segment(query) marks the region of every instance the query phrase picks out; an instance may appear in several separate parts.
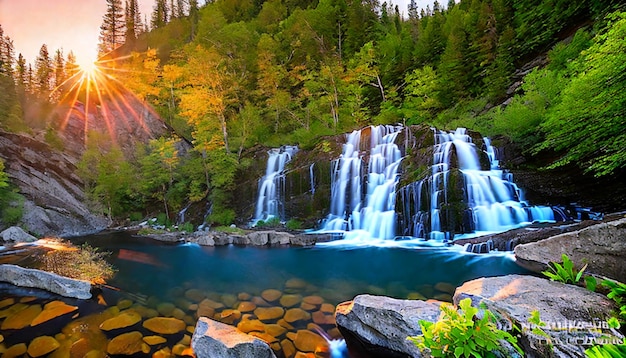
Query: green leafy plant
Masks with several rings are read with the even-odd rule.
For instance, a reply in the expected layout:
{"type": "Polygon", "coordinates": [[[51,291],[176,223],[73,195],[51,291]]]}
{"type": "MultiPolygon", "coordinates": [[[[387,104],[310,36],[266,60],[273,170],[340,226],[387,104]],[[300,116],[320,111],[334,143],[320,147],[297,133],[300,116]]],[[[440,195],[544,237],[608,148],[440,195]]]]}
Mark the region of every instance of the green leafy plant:
{"type": "Polygon", "coordinates": [[[571,283],[575,284],[579,282],[588,264],[586,264],[578,271],[575,270],[573,262],[569,258],[566,254],[562,254],[563,265],[552,261],[550,264],[549,270],[543,271],[542,273],[549,278],[554,281],[566,283],[571,283]]]}
{"type": "Polygon", "coordinates": [[[186,222],[179,226],[179,231],[183,231],[188,233],[192,233],[194,230],[194,225],[190,222],[186,222]]]}
{"type": "Polygon", "coordinates": [[[257,222],[255,226],[259,228],[275,228],[280,226],[281,225],[280,218],[278,217],[271,217],[265,221],[261,220],[257,222]]]}
{"type": "Polygon", "coordinates": [[[98,252],[98,249],[87,244],[77,247],[61,240],[53,240],[52,243],[54,249],[45,254],[40,262],[39,269],[71,278],[89,281],[97,284],[104,283],[114,275],[116,271],[113,266],[104,259],[111,253],[105,252],[98,252]]]}
{"type": "Polygon", "coordinates": [[[626,345],[616,345],[609,344],[605,345],[600,345],[594,346],[585,350],[585,355],[590,358],[621,358],[626,356],[626,345]]]}
{"type": "Polygon", "coordinates": [[[291,219],[287,221],[285,225],[286,228],[292,230],[298,230],[302,228],[302,222],[298,221],[300,220],[293,219],[291,219]]]}
{"type": "Polygon", "coordinates": [[[497,328],[495,315],[488,310],[483,310],[481,319],[477,316],[479,309],[471,305],[471,299],[467,298],[459,301],[459,311],[450,304],[444,303],[440,306],[441,314],[437,322],[431,322],[423,320],[419,321],[423,334],[415,337],[407,337],[422,351],[428,350],[433,357],[495,357],[494,351],[500,347],[502,339],[508,342],[521,354],[521,349],[517,344],[517,339],[509,333],[497,328]]]}
{"type": "Polygon", "coordinates": [[[541,320],[540,313],[538,310],[533,310],[531,313],[531,317],[527,320],[532,324],[532,328],[531,332],[542,337],[546,338],[546,339],[551,347],[551,339],[549,335],[540,327],[542,327],[547,326],[545,322],[541,320]]]}
{"type": "Polygon", "coordinates": [[[608,280],[603,280],[601,285],[611,290],[606,296],[616,302],[617,305],[620,306],[619,316],[623,319],[626,319],[626,301],[625,303],[626,295],[626,284],[619,282],[608,280]]]}

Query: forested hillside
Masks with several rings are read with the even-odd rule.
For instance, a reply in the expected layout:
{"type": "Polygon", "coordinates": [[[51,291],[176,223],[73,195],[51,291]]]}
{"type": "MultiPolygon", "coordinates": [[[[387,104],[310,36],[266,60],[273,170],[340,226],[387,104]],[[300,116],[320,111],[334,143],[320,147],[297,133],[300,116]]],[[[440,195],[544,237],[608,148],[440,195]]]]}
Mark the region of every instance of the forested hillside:
{"type": "MultiPolygon", "coordinates": [[[[218,0],[199,7],[196,1],[169,7],[165,1],[158,1],[148,32],[126,31],[123,40],[111,42],[99,65],[112,83],[122,84],[156,109],[173,131],[172,137],[157,139],[131,157],[123,157],[112,143],[95,142],[87,148],[81,170],[94,199],[105,204],[112,216],[161,211],[171,220],[186,203],[209,199],[213,209],[208,221],[228,225],[235,218],[229,204],[234,198],[235,172],[249,165],[241,156],[246,149],[258,144],[269,146],[293,144],[311,148],[321,136],[346,132],[365,125],[395,123],[415,124],[426,123],[441,128],[468,127],[489,135],[505,135],[518,143],[528,155],[549,152],[554,160],[548,166],[577,165],[598,176],[615,174],[626,166],[626,156],[620,147],[625,139],[626,14],[619,0],[576,1],[498,0],[471,0],[419,9],[413,3],[407,11],[373,0],[359,2],[340,0],[300,1],[218,0]],[[194,148],[184,153],[176,143],[183,137],[194,148]],[[533,70],[523,66],[547,53],[547,57],[533,70]]],[[[16,75],[19,71],[3,70],[0,104],[0,126],[7,130],[24,130],[20,124],[20,89],[31,82],[16,75]],[[5,79],[12,74],[16,81],[5,79]]],[[[136,14],[127,11],[125,24],[133,26],[136,14]]],[[[38,91],[25,86],[32,96],[38,91]]],[[[115,19],[109,12],[103,19],[115,19]]]]}

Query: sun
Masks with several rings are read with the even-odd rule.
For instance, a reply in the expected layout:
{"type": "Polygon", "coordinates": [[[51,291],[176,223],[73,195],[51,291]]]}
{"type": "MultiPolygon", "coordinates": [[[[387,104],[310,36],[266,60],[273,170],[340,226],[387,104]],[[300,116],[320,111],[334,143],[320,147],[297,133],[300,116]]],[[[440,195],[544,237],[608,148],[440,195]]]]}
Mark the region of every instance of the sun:
{"type": "Polygon", "coordinates": [[[98,70],[98,67],[95,61],[91,60],[86,60],[79,63],[79,67],[81,71],[85,77],[93,77],[98,70]]]}

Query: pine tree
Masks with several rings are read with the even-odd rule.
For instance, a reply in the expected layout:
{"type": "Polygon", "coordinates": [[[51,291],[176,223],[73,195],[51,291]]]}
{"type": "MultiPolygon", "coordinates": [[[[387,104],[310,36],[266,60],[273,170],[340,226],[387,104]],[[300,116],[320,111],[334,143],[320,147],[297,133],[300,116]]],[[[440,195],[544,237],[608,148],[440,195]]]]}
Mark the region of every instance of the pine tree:
{"type": "Polygon", "coordinates": [[[28,84],[28,67],[26,63],[25,59],[21,53],[19,53],[18,58],[16,64],[16,82],[19,87],[27,88],[28,84]]]}
{"type": "Polygon", "coordinates": [[[35,61],[34,78],[34,90],[39,93],[47,95],[50,89],[52,82],[53,69],[47,46],[44,44],[40,49],[39,53],[35,61]]]}
{"type": "Polygon", "coordinates": [[[56,50],[53,62],[54,64],[54,85],[55,89],[60,87],[67,79],[67,75],[65,67],[65,63],[62,50],[56,50]]]}
{"type": "Polygon", "coordinates": [[[0,25],[0,75],[11,76],[13,75],[13,65],[15,61],[13,41],[7,36],[3,36],[3,30],[0,25]]]}
{"type": "Polygon", "coordinates": [[[125,43],[132,44],[136,40],[138,36],[143,30],[143,26],[141,22],[141,16],[139,12],[138,1],[136,0],[126,0],[125,5],[125,43]]]}
{"type": "Polygon", "coordinates": [[[79,66],[77,63],[76,57],[73,52],[74,51],[70,51],[67,56],[67,60],[65,65],[65,69],[67,78],[71,78],[79,72],[79,66]]]}
{"type": "Polygon", "coordinates": [[[168,22],[168,6],[165,0],[157,0],[152,14],[151,23],[151,28],[154,29],[162,27],[168,22]]]}
{"type": "Polygon", "coordinates": [[[100,42],[98,47],[99,57],[109,52],[114,50],[123,44],[125,36],[125,31],[124,11],[121,0],[106,0],[107,4],[107,10],[103,18],[103,22],[100,28],[100,42]]]}

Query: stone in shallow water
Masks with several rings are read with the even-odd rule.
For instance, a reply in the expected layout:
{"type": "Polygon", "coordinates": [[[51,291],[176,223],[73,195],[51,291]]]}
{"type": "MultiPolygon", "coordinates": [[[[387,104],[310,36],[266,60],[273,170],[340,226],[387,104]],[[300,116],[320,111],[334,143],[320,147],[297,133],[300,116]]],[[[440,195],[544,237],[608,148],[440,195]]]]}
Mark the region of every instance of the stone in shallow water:
{"type": "Polygon", "coordinates": [[[278,290],[274,289],[266,289],[268,290],[264,290],[261,294],[261,297],[267,301],[268,302],[272,302],[276,301],[282,296],[282,292],[278,290]]]}
{"type": "Polygon", "coordinates": [[[167,341],[164,337],[155,335],[151,335],[153,336],[147,336],[143,337],[143,341],[149,345],[151,346],[161,344],[166,342],[167,341]]]}
{"type": "Polygon", "coordinates": [[[133,331],[114,337],[109,343],[107,347],[107,352],[112,355],[117,354],[126,355],[130,355],[144,351],[144,345],[146,345],[143,341],[143,337],[141,333],[137,331],[133,331]]]}
{"type": "Polygon", "coordinates": [[[447,294],[453,295],[456,289],[456,286],[446,282],[438,282],[434,287],[435,289],[444,293],[449,293],[447,294]]]}
{"type": "Polygon", "coordinates": [[[283,339],[280,343],[283,352],[286,358],[287,357],[291,357],[296,354],[296,349],[292,341],[288,339],[283,339]]]}
{"type": "Polygon", "coordinates": [[[35,317],[31,323],[31,326],[35,326],[42,323],[61,316],[70,313],[77,311],[79,307],[68,305],[61,301],[54,301],[45,305],[41,313],[35,317]]]}
{"type": "Polygon", "coordinates": [[[221,302],[227,307],[234,307],[237,303],[238,300],[236,295],[231,294],[225,294],[221,296],[221,302]]]}
{"type": "Polygon", "coordinates": [[[168,317],[172,316],[172,313],[176,307],[173,303],[167,302],[162,302],[164,303],[160,303],[157,307],[157,311],[162,315],[168,317]]]}
{"type": "Polygon", "coordinates": [[[282,307],[260,307],[256,309],[255,308],[254,313],[260,321],[275,321],[283,316],[285,312],[282,307]]]}
{"type": "Polygon", "coordinates": [[[300,304],[302,301],[302,296],[298,294],[286,294],[281,297],[279,303],[280,301],[281,306],[288,308],[290,308],[300,304]]]}
{"type": "Polygon", "coordinates": [[[109,331],[117,329],[129,327],[134,325],[141,321],[141,315],[134,311],[126,311],[115,317],[106,320],[99,326],[100,330],[109,331]]]}
{"type": "Polygon", "coordinates": [[[128,299],[120,299],[117,304],[117,307],[121,310],[123,310],[129,308],[133,305],[133,301],[128,299]]]}
{"type": "Polygon", "coordinates": [[[204,299],[206,298],[206,294],[202,291],[198,289],[192,289],[194,288],[187,290],[185,293],[185,297],[190,300],[194,302],[200,302],[204,299]]]}
{"type": "Polygon", "coordinates": [[[5,350],[2,356],[2,358],[11,358],[23,356],[27,352],[27,348],[26,344],[22,343],[20,343],[12,346],[5,350]]]}
{"type": "Polygon", "coordinates": [[[296,334],[296,338],[294,342],[295,347],[299,350],[305,352],[317,352],[321,351],[324,352],[329,350],[328,343],[323,337],[308,330],[299,330],[296,334]]]}
{"type": "Polygon", "coordinates": [[[41,305],[36,304],[27,307],[14,313],[6,318],[2,323],[0,329],[4,330],[13,329],[21,329],[31,324],[35,317],[36,317],[41,313],[42,309],[41,305]]]}
{"type": "Polygon", "coordinates": [[[297,321],[308,320],[311,318],[311,314],[308,312],[299,308],[294,308],[287,310],[284,316],[284,320],[288,323],[293,323],[297,321]]]}
{"type": "Polygon", "coordinates": [[[323,303],[324,303],[324,299],[323,298],[319,296],[311,295],[312,296],[307,296],[303,298],[303,302],[307,303],[312,305],[319,306],[323,303]]]}
{"type": "Polygon", "coordinates": [[[0,319],[11,316],[11,315],[15,314],[15,313],[25,309],[29,306],[28,305],[21,303],[17,303],[1,311],[0,312],[0,319]]]}
{"type": "Polygon", "coordinates": [[[60,347],[60,343],[54,338],[49,336],[40,336],[32,340],[28,347],[27,352],[30,357],[39,357],[47,354],[55,350],[60,347]]]}
{"type": "Polygon", "coordinates": [[[197,357],[209,357],[232,358],[246,357],[247,358],[276,358],[270,347],[266,343],[259,339],[239,331],[234,327],[215,321],[205,318],[200,318],[196,326],[196,330],[192,338],[191,346],[197,357]]]}
{"type": "Polygon", "coordinates": [[[0,309],[7,307],[14,304],[15,302],[16,301],[12,298],[7,298],[0,301],[0,309]]]}
{"type": "Polygon", "coordinates": [[[320,308],[320,311],[331,314],[334,314],[335,310],[335,306],[329,303],[323,303],[320,308]]]}
{"type": "Polygon", "coordinates": [[[287,329],[284,327],[278,324],[269,324],[265,325],[265,332],[270,335],[274,337],[278,337],[286,333],[287,329]]]}
{"type": "Polygon", "coordinates": [[[160,334],[174,334],[182,331],[186,329],[186,324],[181,320],[175,318],[167,317],[154,317],[147,320],[143,322],[143,327],[153,332],[160,334]]]}
{"type": "Polygon", "coordinates": [[[306,288],[307,284],[307,282],[301,279],[297,278],[293,278],[288,280],[285,282],[285,288],[287,289],[298,290],[302,290],[306,288]]]}
{"type": "Polygon", "coordinates": [[[219,320],[224,323],[231,324],[232,324],[237,320],[241,318],[241,312],[237,310],[227,309],[218,314],[220,315],[219,320]]]}
{"type": "Polygon", "coordinates": [[[247,333],[255,331],[261,332],[265,330],[265,326],[261,321],[252,319],[253,320],[242,320],[242,321],[238,323],[237,328],[238,329],[242,332],[247,333]]]}
{"type": "Polygon", "coordinates": [[[256,304],[255,304],[251,302],[242,302],[238,305],[237,310],[243,313],[244,312],[250,312],[254,311],[257,307],[256,304]]]}
{"type": "Polygon", "coordinates": [[[278,339],[266,333],[262,332],[250,332],[249,334],[252,336],[256,337],[271,345],[273,343],[278,342],[278,339]]]}

